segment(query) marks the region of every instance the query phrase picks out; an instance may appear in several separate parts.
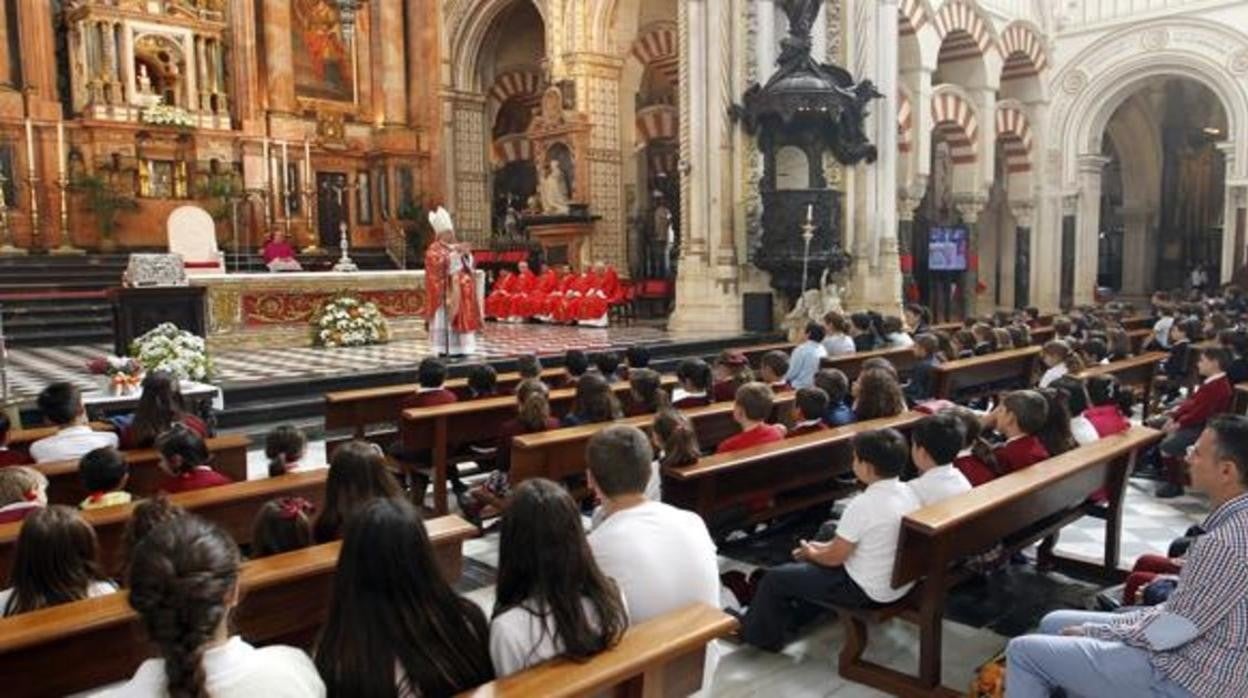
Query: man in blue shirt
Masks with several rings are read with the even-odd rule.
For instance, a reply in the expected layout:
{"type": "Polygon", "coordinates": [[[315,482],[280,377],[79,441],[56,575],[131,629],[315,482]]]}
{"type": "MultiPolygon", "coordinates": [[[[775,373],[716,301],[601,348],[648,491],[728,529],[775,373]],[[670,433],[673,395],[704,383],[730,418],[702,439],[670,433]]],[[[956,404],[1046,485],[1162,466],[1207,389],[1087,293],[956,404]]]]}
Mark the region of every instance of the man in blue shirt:
{"type": "Polygon", "coordinates": [[[826,348],[822,344],[825,334],[825,329],[821,324],[814,322],[809,322],[806,326],[805,332],[806,340],[794,348],[789,361],[789,367],[782,380],[795,389],[813,387],[815,374],[819,371],[822,358],[827,356],[826,348]]]}

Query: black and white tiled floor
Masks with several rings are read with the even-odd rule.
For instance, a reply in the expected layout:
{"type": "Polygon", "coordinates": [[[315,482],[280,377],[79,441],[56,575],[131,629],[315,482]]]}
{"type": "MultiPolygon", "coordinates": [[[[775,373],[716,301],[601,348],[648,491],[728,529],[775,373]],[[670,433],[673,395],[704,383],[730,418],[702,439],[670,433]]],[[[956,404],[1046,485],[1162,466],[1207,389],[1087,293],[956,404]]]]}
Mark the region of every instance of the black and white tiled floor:
{"type": "MultiPolygon", "coordinates": [[[[943,676],[946,687],[967,687],[976,668],[1002,650],[1010,637],[1027,632],[1049,609],[1086,607],[1098,588],[1055,573],[1039,574],[1029,565],[1018,565],[996,574],[987,581],[960,586],[950,600],[943,631],[943,676]]],[[[829,619],[816,623],[778,654],[721,642],[722,657],[710,695],[716,698],[751,698],[757,696],[803,696],[871,697],[888,695],[838,676],[835,659],[844,639],[841,624],[829,619]]],[[[1171,540],[1202,520],[1208,509],[1205,501],[1192,495],[1160,501],[1152,496],[1153,481],[1133,479],[1128,489],[1124,509],[1121,564],[1127,566],[1142,553],[1163,553],[1171,540]]],[[[489,533],[465,543],[466,569],[457,588],[489,613],[492,609],[498,557],[498,534],[489,533]]],[[[906,672],[918,666],[916,627],[898,619],[872,630],[866,658],[906,672]]],[[[1087,517],[1063,529],[1057,551],[1095,558],[1102,554],[1103,522],[1087,517]]],[[[734,556],[735,546],[720,546],[720,571],[736,569],[749,573],[757,556],[734,556]]],[[[263,453],[252,452],[249,467],[251,477],[263,477],[266,470],[263,453]]],[[[305,462],[324,462],[324,443],[312,442],[305,462]]]]}
{"type": "MultiPolygon", "coordinates": [[[[345,375],[412,367],[433,352],[428,339],[407,339],[368,347],[326,349],[298,347],[216,353],[212,357],[216,373],[212,382],[227,386],[345,375]]],[[[489,323],[478,338],[478,358],[497,359],[528,353],[555,355],[574,348],[588,351],[639,344],[653,344],[715,338],[722,335],[695,333],[675,333],[644,325],[602,328],[489,323]]],[[[98,388],[98,380],[86,372],[85,365],[91,359],[113,353],[111,347],[102,343],[51,348],[15,347],[9,350],[9,387],[20,401],[32,399],[46,384],[57,381],[69,381],[86,390],[98,388]]]]}

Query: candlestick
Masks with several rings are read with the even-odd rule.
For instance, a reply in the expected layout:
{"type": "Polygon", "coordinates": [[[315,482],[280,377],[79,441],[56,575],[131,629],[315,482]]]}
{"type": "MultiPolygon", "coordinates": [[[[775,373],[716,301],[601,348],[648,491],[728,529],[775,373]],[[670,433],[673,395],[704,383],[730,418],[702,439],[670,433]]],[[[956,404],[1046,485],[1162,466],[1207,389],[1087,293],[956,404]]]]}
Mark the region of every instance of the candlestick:
{"type": "Polygon", "coordinates": [[[806,221],[809,223],[813,221],[813,204],[808,204],[806,221]]]}
{"type": "Polygon", "coordinates": [[[28,167],[33,173],[34,167],[34,146],[33,125],[30,118],[26,117],[24,122],[26,138],[27,152],[27,159],[28,167]]]}
{"type": "Polygon", "coordinates": [[[71,235],[68,222],[69,212],[68,204],[70,184],[63,171],[56,184],[60,190],[60,244],[50,252],[56,255],[80,255],[85,254],[85,250],[73,246],[70,239],[71,235]]]}
{"type": "Polygon", "coordinates": [[[308,234],[308,245],[302,250],[306,254],[319,254],[321,250],[318,244],[318,234],[314,224],[313,209],[314,196],[312,189],[313,178],[311,160],[310,138],[305,137],[304,146],[304,185],[302,195],[305,218],[308,234]]]}
{"type": "Polygon", "coordinates": [[[292,191],[290,187],[289,172],[288,142],[282,141],[282,170],[281,175],[284,221],[285,234],[287,239],[290,239],[291,231],[291,212],[290,208],[292,191]]]}
{"type": "Polygon", "coordinates": [[[65,147],[65,133],[63,121],[58,121],[57,126],[57,158],[58,174],[61,179],[65,179],[66,156],[65,147]]]}

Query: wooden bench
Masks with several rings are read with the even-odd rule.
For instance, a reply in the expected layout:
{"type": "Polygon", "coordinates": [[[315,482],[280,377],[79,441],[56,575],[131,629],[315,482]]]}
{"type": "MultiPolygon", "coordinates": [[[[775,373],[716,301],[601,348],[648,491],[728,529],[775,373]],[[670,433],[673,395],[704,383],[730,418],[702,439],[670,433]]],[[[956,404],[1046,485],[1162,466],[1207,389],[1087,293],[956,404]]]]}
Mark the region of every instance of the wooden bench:
{"type": "Polygon", "coordinates": [[[856,486],[838,483],[835,476],[851,471],[853,455],[851,441],[857,434],[884,428],[893,428],[906,432],[926,414],[908,411],[899,416],[876,419],[789,438],[784,441],[705,457],[690,466],[663,468],[663,501],[693,511],[716,528],[738,526],[743,523],[753,523],[836,500],[849,494],[856,486]],[[742,506],[765,500],[769,504],[762,510],[740,511],[742,506]]]}
{"type": "MultiPolygon", "coordinates": [[[[586,447],[590,439],[602,429],[613,424],[626,424],[647,431],[652,427],[654,415],[641,415],[615,422],[592,424],[518,436],[512,439],[510,479],[513,486],[527,479],[541,477],[557,481],[582,476],[587,468],[586,447]]],[[[738,432],[739,428],[733,419],[733,402],[723,402],[682,411],[692,422],[702,449],[710,449],[720,442],[738,432]]],[[[794,393],[790,391],[776,396],[773,417],[774,422],[793,405],[794,393]]]]}
{"type": "MultiPolygon", "coordinates": [[[[60,427],[50,426],[24,428],[10,430],[9,439],[9,448],[27,452],[30,446],[34,442],[53,435],[58,431],[60,427]]],[[[110,423],[92,421],[88,425],[95,431],[115,431],[110,423]]]]}
{"type": "MultiPolygon", "coordinates": [[[[499,425],[515,416],[517,404],[514,395],[404,410],[401,415],[400,433],[404,450],[411,452],[430,450],[435,509],[441,515],[448,511],[446,481],[452,459],[451,454],[455,447],[467,444],[489,442],[497,438],[499,425]]],[[[575,388],[551,390],[549,401],[552,416],[562,416],[573,409],[575,401],[575,388]]],[[[611,386],[618,397],[625,399],[631,388],[628,382],[617,382],[611,386]]],[[[676,385],[675,376],[665,375],[662,380],[663,388],[670,389],[676,385]]]]}
{"type": "Polygon", "coordinates": [[[1099,375],[1113,375],[1121,385],[1132,388],[1138,388],[1140,397],[1143,401],[1143,418],[1148,419],[1154,382],[1158,363],[1166,358],[1166,352],[1150,352],[1118,361],[1089,367],[1076,375],[1080,378],[1085,379],[1099,375]]]}
{"type": "Polygon", "coordinates": [[[722,611],[703,604],[694,604],[629,627],[616,646],[585,661],[553,660],[460,694],[468,698],[493,698],[541,696],[545,698],[568,698],[586,696],[644,696],[648,698],[682,698],[698,691],[702,685],[706,646],[715,639],[730,634],[737,625],[736,620],[722,611]]]}
{"type": "Polygon", "coordinates": [[[1135,316],[1127,318],[1122,318],[1121,323],[1122,327],[1129,332],[1133,330],[1137,330],[1146,329],[1151,331],[1155,323],[1155,319],[1147,316],[1135,316]]]}
{"type": "Polygon", "coordinates": [[[994,394],[1013,387],[1028,387],[1042,352],[1039,345],[946,362],[933,368],[933,397],[942,399],[951,400],[994,394]]]}
{"type": "MultiPolygon", "coordinates": [[[[420,386],[414,383],[331,392],[325,394],[325,428],[327,432],[351,428],[354,438],[363,438],[371,427],[380,423],[393,424],[398,418],[398,406],[404,398],[416,392],[420,386]]],[[[500,393],[511,394],[521,379],[517,372],[498,374],[498,389],[500,393]]],[[[462,399],[467,397],[467,378],[447,379],[443,387],[454,392],[462,399]]],[[[541,379],[548,382],[557,381],[568,375],[563,368],[549,368],[542,371],[541,379]]]]}
{"type": "Polygon", "coordinates": [[[820,365],[822,369],[837,369],[842,371],[850,381],[855,380],[862,369],[862,365],[867,361],[874,358],[882,358],[890,362],[900,375],[906,375],[917,360],[915,356],[913,347],[903,347],[901,348],[889,348],[864,352],[856,352],[823,358],[820,365]]]}
{"type": "MultiPolygon", "coordinates": [[[[303,497],[315,505],[318,511],[323,508],[325,485],[328,469],[319,469],[170,495],[170,502],[220,525],[241,545],[250,544],[254,519],[260,508],[269,500],[282,497],[303,497]]],[[[82,516],[95,530],[99,545],[102,570],[110,574],[118,571],[121,563],[121,546],[125,526],[133,514],[136,503],[83,511],[82,516]]],[[[22,522],[0,524],[0,587],[6,586],[22,522]]]]}
{"type": "MultiPolygon", "coordinates": [[[[139,497],[150,496],[160,491],[169,477],[159,467],[160,453],[153,449],[139,449],[122,452],[129,466],[129,479],[126,490],[139,497]]],[[[48,498],[50,503],[77,506],[88,494],[80,478],[77,460],[44,463],[32,466],[45,474],[49,480],[48,498]]],[[[214,468],[231,479],[239,482],[247,480],[247,449],[250,442],[246,436],[237,433],[208,438],[205,443],[212,455],[214,468]]]]}
{"type": "MultiPolygon", "coordinates": [[[[129,678],[141,662],[150,655],[138,615],[129,607],[125,591],[0,619],[0,676],[6,676],[5,695],[9,698],[71,694],[129,678]]],[[[242,601],[232,615],[234,628],[247,640],[258,645],[280,643],[308,647],[325,617],[341,542],[335,542],[243,563],[241,575],[242,601]]],[[[458,580],[462,567],[462,542],[477,535],[477,529],[455,515],[425,521],[443,573],[450,581],[458,580]]]]}
{"type": "Polygon", "coordinates": [[[1145,343],[1155,335],[1151,329],[1134,329],[1125,331],[1130,345],[1130,349],[1133,354],[1138,354],[1142,353],[1145,343]]]}
{"type": "Polygon", "coordinates": [[[1051,325],[1032,328],[1029,331],[1032,346],[1041,346],[1055,337],[1056,331],[1051,325]]]}
{"type": "Polygon", "coordinates": [[[917,581],[917,585],[902,601],[874,610],[837,609],[846,627],[846,640],[838,657],[841,676],[898,696],[956,696],[962,693],[941,686],[942,619],[949,590],[974,575],[964,564],[965,559],[1002,544],[1006,555],[1050,536],[1087,513],[1087,497],[1103,486],[1109,495],[1103,559],[1094,562],[1058,556],[1041,548],[1041,562],[1108,580],[1121,579],[1126,573],[1118,567],[1123,499],[1126,481],[1138,454],[1161,438],[1161,432],[1137,425],[1123,434],[1110,436],[977,487],[973,491],[918,510],[904,518],[891,581],[895,588],[917,581]],[[894,617],[901,617],[919,626],[919,665],[915,676],[862,659],[868,640],[867,626],[894,617]]]}

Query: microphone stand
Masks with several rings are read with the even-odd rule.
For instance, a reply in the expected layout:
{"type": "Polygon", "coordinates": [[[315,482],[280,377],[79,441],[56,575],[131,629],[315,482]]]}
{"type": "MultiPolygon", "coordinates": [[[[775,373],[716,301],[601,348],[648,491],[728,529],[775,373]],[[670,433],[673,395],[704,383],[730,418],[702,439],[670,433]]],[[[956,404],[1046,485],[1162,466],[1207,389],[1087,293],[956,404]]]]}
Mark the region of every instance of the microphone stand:
{"type": "Polygon", "coordinates": [[[446,262],[443,289],[444,333],[444,347],[445,355],[449,357],[451,355],[450,346],[450,326],[451,322],[449,301],[450,289],[450,285],[452,280],[451,271],[451,265],[452,259],[449,254],[446,262]]]}

